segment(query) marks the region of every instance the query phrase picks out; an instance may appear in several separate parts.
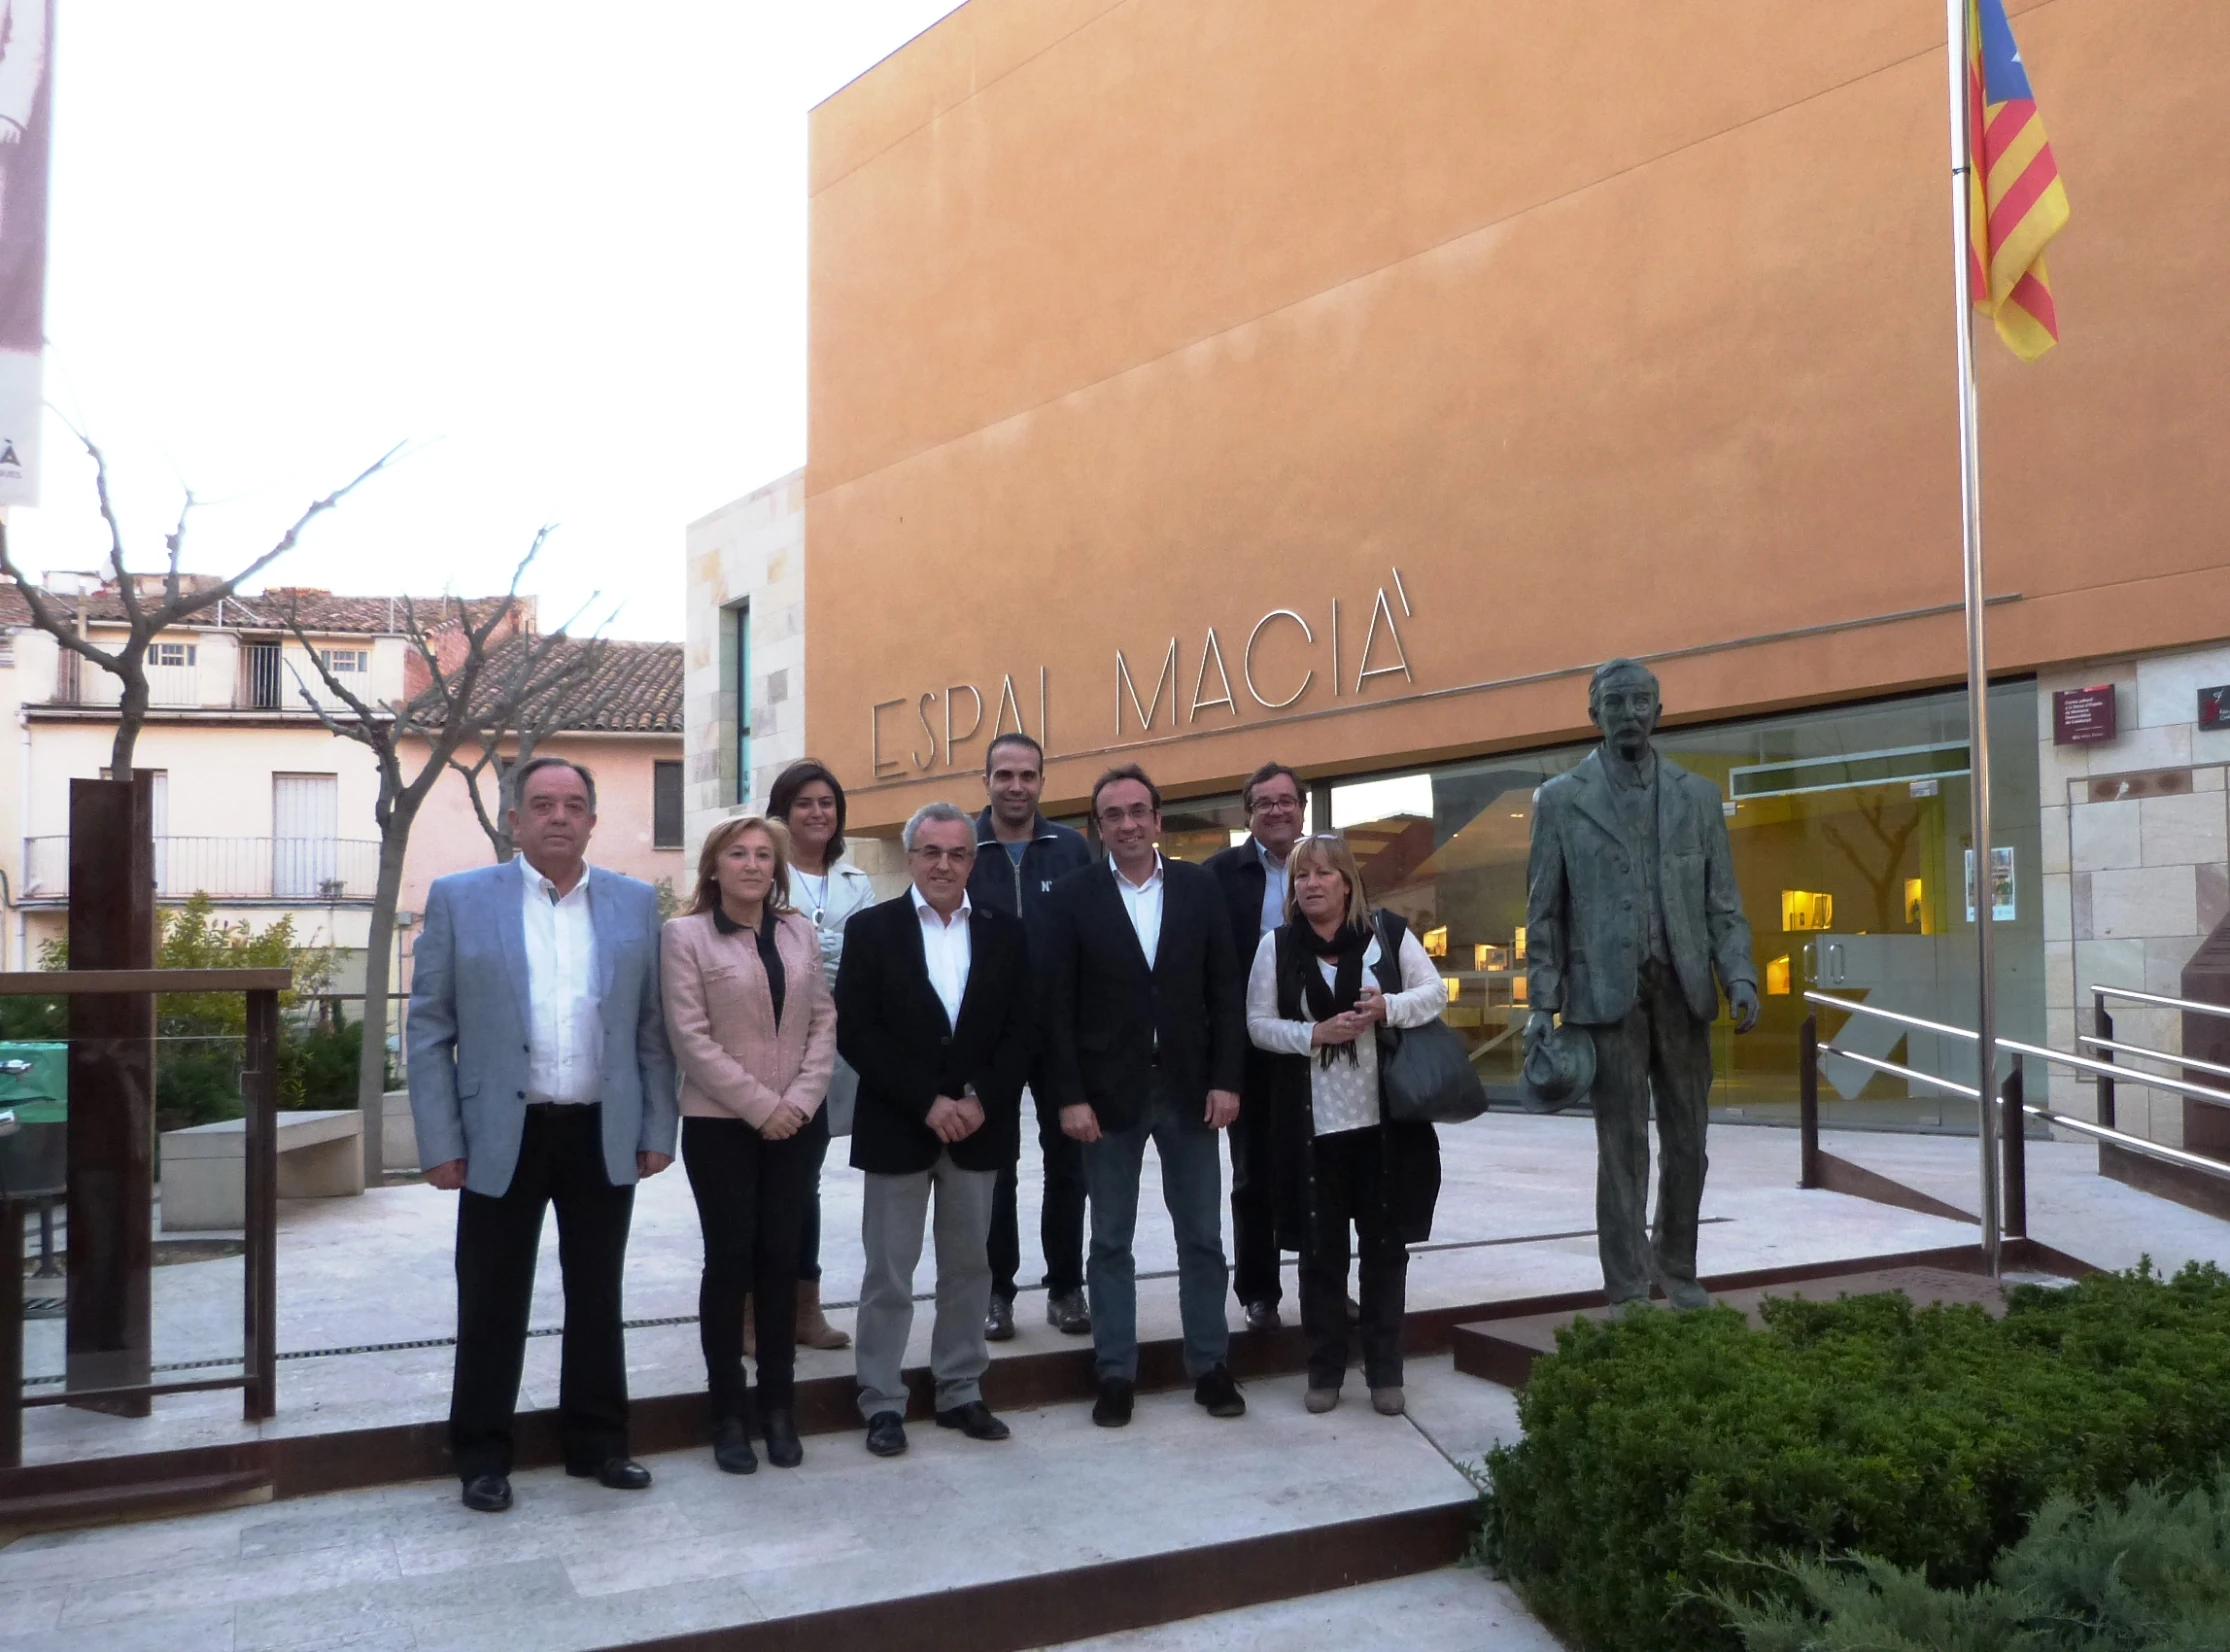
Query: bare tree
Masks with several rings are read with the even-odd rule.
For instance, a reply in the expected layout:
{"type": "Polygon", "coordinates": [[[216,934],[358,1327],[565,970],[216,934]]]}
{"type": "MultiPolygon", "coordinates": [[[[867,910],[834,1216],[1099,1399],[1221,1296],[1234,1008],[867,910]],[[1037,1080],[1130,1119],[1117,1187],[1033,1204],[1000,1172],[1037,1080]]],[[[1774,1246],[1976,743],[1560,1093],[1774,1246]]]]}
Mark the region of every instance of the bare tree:
{"type": "Polygon", "coordinates": [[[329,731],[368,748],[380,774],[375,816],[380,831],[380,852],[365,963],[364,1037],[357,1096],[366,1121],[363,1138],[367,1176],[376,1181],[382,1169],[381,1143],[390,952],[409,836],[416,816],[462,744],[482,729],[513,720],[519,707],[559,693],[580,669],[580,651],[563,630],[541,635],[522,623],[519,585],[551,532],[543,528],[518,564],[502,597],[474,602],[448,596],[428,618],[406,597],[397,612],[415,662],[425,672],[426,686],[401,700],[370,702],[334,673],[304,628],[297,609],[286,621],[316,669],[326,699],[298,680],[299,693],[329,731]],[[405,748],[422,743],[423,757],[405,748]]]}
{"type": "Polygon", "coordinates": [[[1822,825],[1820,835],[1848,859],[1874,897],[1876,932],[1894,932],[1903,926],[1905,915],[1901,886],[1906,850],[1921,824],[1921,814],[1915,809],[1894,830],[1885,824],[1886,808],[1884,802],[1860,800],[1854,810],[1866,824],[1883,856],[1878,865],[1832,823],[1822,825]]]}
{"type": "Polygon", "coordinates": [[[297,545],[307,526],[389,465],[402,448],[399,443],[345,485],[308,505],[271,546],[230,577],[219,580],[190,579],[180,571],[189,518],[196,501],[190,490],[185,496],[175,527],[166,537],[167,558],[160,601],[144,600],[128,567],[121,528],[113,505],[104,453],[90,438],[79,436],[96,467],[95,482],[100,511],[109,535],[108,563],[124,615],[126,637],[121,647],[110,649],[94,644],[83,631],[78,613],[62,606],[11,559],[4,524],[0,524],[0,572],[13,582],[27,604],[32,623],[65,649],[117,677],[121,685],[118,721],[109,772],[121,778],[131,773],[136,741],[151,701],[144,665],[151,643],[161,631],[212,608],[297,545]]]}
{"type": "Polygon", "coordinates": [[[516,773],[532,760],[543,740],[566,732],[592,727],[643,684],[659,664],[654,646],[621,644],[599,637],[566,640],[576,656],[574,671],[554,679],[550,689],[518,705],[508,718],[476,717],[473,735],[479,751],[469,764],[461,753],[450,756],[450,765],[464,780],[474,812],[498,863],[511,857],[516,847],[509,825],[516,773]]]}

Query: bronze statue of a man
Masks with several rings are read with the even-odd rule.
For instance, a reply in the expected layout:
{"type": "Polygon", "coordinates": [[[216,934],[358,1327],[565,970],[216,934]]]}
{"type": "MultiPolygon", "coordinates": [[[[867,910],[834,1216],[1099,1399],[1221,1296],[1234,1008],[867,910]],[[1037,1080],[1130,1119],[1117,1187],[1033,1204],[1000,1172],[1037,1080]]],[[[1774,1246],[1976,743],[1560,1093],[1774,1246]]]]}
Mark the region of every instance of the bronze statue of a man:
{"type": "Polygon", "coordinates": [[[1723,986],[1737,1031],[1751,1030],[1759,1011],[1750,929],[1741,908],[1720,792],[1715,785],[1660,758],[1650,741],[1662,709],[1656,676],[1634,660],[1613,659],[1594,672],[1589,715],[1604,737],[1600,748],[1537,792],[1528,869],[1528,1050],[1552,1036],[1555,1015],[1593,1041],[1599,1251],[1609,1303],[1647,1302],[1654,1279],[1678,1309],[1707,1306],[1709,1296],[1696,1281],[1696,1253],[1712,1063],[1709,1036],[1723,986]],[[1647,1226],[1648,1124],[1654,1093],[1661,1165],[1656,1229],[1647,1226]]]}

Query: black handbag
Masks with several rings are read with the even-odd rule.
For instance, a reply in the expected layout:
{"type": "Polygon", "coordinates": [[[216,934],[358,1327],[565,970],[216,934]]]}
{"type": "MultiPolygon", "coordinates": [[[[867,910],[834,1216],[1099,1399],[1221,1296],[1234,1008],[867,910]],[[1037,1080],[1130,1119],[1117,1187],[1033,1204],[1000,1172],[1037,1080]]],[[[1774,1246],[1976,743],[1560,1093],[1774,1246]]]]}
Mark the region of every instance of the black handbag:
{"type": "MultiPolygon", "coordinates": [[[[1458,1123],[1476,1118],[1488,1108],[1488,1096],[1461,1035],[1444,1021],[1436,1020],[1412,1028],[1382,1028],[1378,1033],[1378,1070],[1383,1112],[1389,1122],[1458,1123]]],[[[1398,983],[1398,949],[1404,926],[1400,917],[1382,912],[1379,923],[1381,951],[1398,983]]]]}

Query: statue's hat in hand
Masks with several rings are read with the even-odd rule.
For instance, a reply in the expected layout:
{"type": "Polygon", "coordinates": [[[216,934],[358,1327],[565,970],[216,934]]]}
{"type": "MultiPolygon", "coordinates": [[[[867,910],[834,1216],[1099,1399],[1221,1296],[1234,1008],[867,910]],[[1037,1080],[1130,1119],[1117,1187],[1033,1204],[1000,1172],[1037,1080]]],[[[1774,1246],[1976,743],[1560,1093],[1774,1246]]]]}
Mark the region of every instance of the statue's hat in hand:
{"type": "Polygon", "coordinates": [[[1585,1097],[1593,1085],[1596,1068],[1595,1042],[1585,1028],[1559,1024],[1532,1042],[1526,1053],[1522,1071],[1524,1104],[1529,1111],[1554,1112],[1585,1097]]]}

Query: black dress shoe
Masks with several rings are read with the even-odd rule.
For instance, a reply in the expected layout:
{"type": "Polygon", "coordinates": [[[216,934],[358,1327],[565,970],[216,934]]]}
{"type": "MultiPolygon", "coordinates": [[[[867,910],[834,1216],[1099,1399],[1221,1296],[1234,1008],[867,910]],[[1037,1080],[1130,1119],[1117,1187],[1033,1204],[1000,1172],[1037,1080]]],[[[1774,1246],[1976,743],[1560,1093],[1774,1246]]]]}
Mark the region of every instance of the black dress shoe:
{"type": "Polygon", "coordinates": [[[1262,1300],[1246,1304],[1244,1311],[1244,1323],[1250,1331],[1276,1331],[1282,1328],[1282,1319],[1278,1303],[1272,1301],[1262,1300]]]}
{"type": "Polygon", "coordinates": [[[1213,1418],[1234,1418],[1244,1414],[1246,1406],[1237,1384],[1227,1366],[1219,1363],[1197,1380],[1195,1394],[1196,1403],[1205,1408],[1213,1418]]]}
{"type": "Polygon", "coordinates": [[[763,1411],[762,1423],[769,1463],[780,1468],[793,1468],[802,1464],[803,1452],[791,1409],[770,1407],[763,1411]]]}
{"type": "Polygon", "coordinates": [[[1001,1441],[1010,1438],[1010,1428],[992,1413],[984,1402],[979,1400],[936,1412],[935,1421],[939,1427],[960,1430],[970,1439],[986,1441],[1001,1441]]]}
{"type": "Polygon", "coordinates": [[[712,1436],[713,1453],[717,1466],[728,1474],[745,1475],[755,1472],[758,1462],[747,1427],[740,1418],[724,1417],[715,1423],[712,1436]]]}
{"type": "Polygon", "coordinates": [[[462,1501],[465,1507],[477,1512],[492,1513],[508,1512],[514,1503],[508,1477],[500,1474],[482,1474],[464,1481],[462,1488],[462,1501]]]}
{"type": "Polygon", "coordinates": [[[1102,1377],[1099,1381],[1098,1394],[1092,1413],[1092,1421],[1100,1427],[1113,1428],[1125,1426],[1131,1421],[1134,1401],[1134,1384],[1131,1380],[1114,1377],[1102,1377]]]}
{"type": "Polygon", "coordinates": [[[868,1422],[866,1444],[870,1453],[883,1457],[893,1457],[903,1454],[908,1447],[901,1416],[895,1412],[885,1411],[876,1413],[868,1422]]]}
{"type": "Polygon", "coordinates": [[[574,1477],[595,1479],[608,1489],[634,1491],[648,1489],[653,1482],[650,1471],[634,1460],[623,1456],[613,1456],[591,1467],[568,1467],[567,1473],[574,1477]]]}
{"type": "Polygon", "coordinates": [[[1086,1298],[1083,1292],[1050,1292],[1047,1303],[1047,1319],[1049,1324],[1062,1334],[1076,1336],[1091,1334],[1091,1319],[1086,1298]]]}
{"type": "Polygon", "coordinates": [[[1015,1333],[1012,1301],[993,1295],[985,1318],[984,1337],[987,1342],[1001,1342],[1014,1339],[1015,1333]]]}

